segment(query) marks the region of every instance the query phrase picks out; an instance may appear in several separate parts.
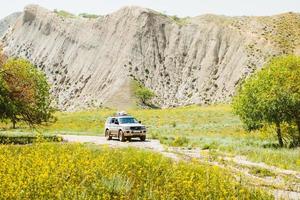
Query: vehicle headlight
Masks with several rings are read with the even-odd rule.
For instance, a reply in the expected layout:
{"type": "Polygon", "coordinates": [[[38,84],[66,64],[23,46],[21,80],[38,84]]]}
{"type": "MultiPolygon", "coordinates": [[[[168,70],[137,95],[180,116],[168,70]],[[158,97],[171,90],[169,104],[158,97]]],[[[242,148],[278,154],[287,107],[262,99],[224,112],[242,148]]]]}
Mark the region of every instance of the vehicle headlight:
{"type": "Polygon", "coordinates": [[[130,127],[123,127],[124,130],[130,130],[130,127]]]}

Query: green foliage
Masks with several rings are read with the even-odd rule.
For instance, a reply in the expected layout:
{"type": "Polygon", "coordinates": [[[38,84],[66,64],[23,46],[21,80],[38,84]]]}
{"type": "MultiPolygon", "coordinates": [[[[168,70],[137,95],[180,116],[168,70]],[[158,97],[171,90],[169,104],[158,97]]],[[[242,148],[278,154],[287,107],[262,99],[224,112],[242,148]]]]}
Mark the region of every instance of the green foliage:
{"type": "Polygon", "coordinates": [[[188,22],[189,17],[181,18],[175,15],[169,17],[171,18],[171,19],[175,21],[178,25],[183,26],[181,25],[186,25],[188,22]]]}
{"type": "Polygon", "coordinates": [[[1,133],[0,136],[0,144],[30,144],[38,141],[51,142],[58,142],[62,141],[62,138],[58,136],[54,135],[43,135],[40,137],[39,135],[33,134],[19,134],[21,133],[15,134],[5,133],[1,133]]]}
{"type": "Polygon", "coordinates": [[[52,109],[50,105],[51,101],[50,94],[49,92],[50,88],[47,82],[45,75],[36,69],[35,66],[26,60],[22,59],[9,59],[3,66],[0,71],[0,120],[9,119],[12,121],[14,128],[17,121],[24,121],[31,125],[38,124],[49,121],[51,118],[52,109]]]}
{"type": "Polygon", "coordinates": [[[0,45],[0,66],[1,68],[6,61],[7,57],[3,54],[1,44],[0,45]]]}
{"type": "Polygon", "coordinates": [[[95,19],[101,16],[98,16],[100,15],[85,13],[80,13],[77,17],[77,15],[74,14],[64,10],[59,10],[55,9],[54,12],[55,13],[59,16],[63,17],[64,18],[77,18],[79,16],[80,17],[90,19],[95,19]]]}
{"type": "Polygon", "coordinates": [[[59,16],[66,18],[76,18],[76,15],[73,14],[64,10],[56,10],[55,8],[54,13],[55,13],[59,16]]]}
{"type": "Polygon", "coordinates": [[[190,142],[189,138],[188,138],[185,136],[170,136],[168,137],[164,136],[158,137],[158,135],[153,134],[152,136],[155,137],[157,137],[157,139],[160,139],[160,142],[163,144],[176,147],[184,147],[188,146],[190,142]]]}
{"type": "Polygon", "coordinates": [[[0,187],[1,198],[6,199],[120,199],[124,200],[131,199],[231,199],[272,199],[272,197],[259,189],[254,188],[245,184],[243,180],[237,181],[231,173],[219,167],[201,164],[197,162],[174,162],[160,154],[134,149],[119,149],[101,148],[94,146],[87,147],[83,145],[43,143],[23,146],[0,146],[0,162],[1,164],[0,175],[1,182],[0,187]]]}
{"type": "Polygon", "coordinates": [[[250,168],[249,173],[252,174],[253,174],[260,177],[276,177],[276,174],[275,174],[269,170],[267,169],[256,167],[252,167],[254,168],[250,168]]]}
{"type": "Polygon", "coordinates": [[[98,16],[100,15],[86,13],[82,13],[78,15],[81,17],[91,19],[95,19],[101,16],[98,16]]]}
{"type": "Polygon", "coordinates": [[[134,94],[139,100],[143,105],[150,106],[152,107],[151,100],[155,95],[154,91],[153,93],[152,91],[136,81],[134,81],[133,86],[134,94]]]}
{"type": "MultiPolygon", "coordinates": [[[[281,129],[280,125],[284,122],[289,124],[296,123],[300,126],[300,57],[294,56],[284,56],[272,60],[260,71],[248,79],[239,90],[237,95],[233,100],[233,107],[236,114],[238,114],[243,122],[249,130],[260,128],[265,123],[276,124],[278,139],[281,146],[283,145],[281,134],[281,129]]],[[[299,134],[299,145],[300,143],[300,131],[299,134]]]]}

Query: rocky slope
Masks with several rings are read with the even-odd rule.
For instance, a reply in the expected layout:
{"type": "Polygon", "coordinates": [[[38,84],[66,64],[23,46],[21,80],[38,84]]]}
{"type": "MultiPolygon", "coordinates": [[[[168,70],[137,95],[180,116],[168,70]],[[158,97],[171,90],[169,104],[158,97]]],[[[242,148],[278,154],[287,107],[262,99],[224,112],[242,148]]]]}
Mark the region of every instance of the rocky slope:
{"type": "Polygon", "coordinates": [[[17,19],[22,13],[18,12],[14,13],[0,20],[0,37],[2,37],[5,32],[10,28],[10,26],[14,25],[17,19]]]}
{"type": "Polygon", "coordinates": [[[229,101],[237,86],[241,81],[263,65],[270,57],[284,53],[299,53],[300,14],[290,13],[269,17],[230,17],[210,15],[181,19],[164,15],[153,10],[136,7],[125,7],[114,13],[94,19],[85,19],[77,17],[64,17],[38,6],[32,5],[26,7],[22,15],[2,39],[6,52],[10,55],[28,58],[46,73],[52,85],[52,91],[57,100],[58,106],[63,109],[71,110],[102,105],[123,108],[133,105],[134,101],[131,80],[136,79],[155,92],[157,96],[153,101],[158,105],[164,107],[221,102],[229,101]]]}

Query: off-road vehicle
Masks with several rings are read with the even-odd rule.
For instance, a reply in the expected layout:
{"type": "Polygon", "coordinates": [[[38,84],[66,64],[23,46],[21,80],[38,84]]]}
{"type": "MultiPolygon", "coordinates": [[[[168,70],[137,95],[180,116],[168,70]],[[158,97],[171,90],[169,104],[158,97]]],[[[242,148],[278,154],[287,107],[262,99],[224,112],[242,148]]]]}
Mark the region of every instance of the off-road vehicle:
{"type": "Polygon", "coordinates": [[[114,137],[120,138],[118,139],[123,142],[124,142],[127,138],[130,142],[131,138],[140,138],[141,142],[146,140],[146,133],[147,131],[145,126],[141,124],[141,121],[138,121],[133,117],[121,112],[122,113],[116,113],[118,114],[114,117],[110,117],[106,120],[105,127],[105,136],[107,140],[111,140],[113,136],[114,137]]]}

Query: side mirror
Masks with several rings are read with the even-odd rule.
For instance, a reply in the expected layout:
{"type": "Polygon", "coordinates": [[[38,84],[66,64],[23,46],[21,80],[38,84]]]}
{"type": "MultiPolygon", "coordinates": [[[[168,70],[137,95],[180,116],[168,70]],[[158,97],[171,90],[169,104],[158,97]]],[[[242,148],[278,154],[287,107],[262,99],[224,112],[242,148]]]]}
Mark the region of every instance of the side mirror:
{"type": "Polygon", "coordinates": [[[115,124],[119,125],[119,122],[116,121],[115,124]]]}
{"type": "Polygon", "coordinates": [[[137,121],[141,124],[143,122],[139,121],[137,121]]]}

